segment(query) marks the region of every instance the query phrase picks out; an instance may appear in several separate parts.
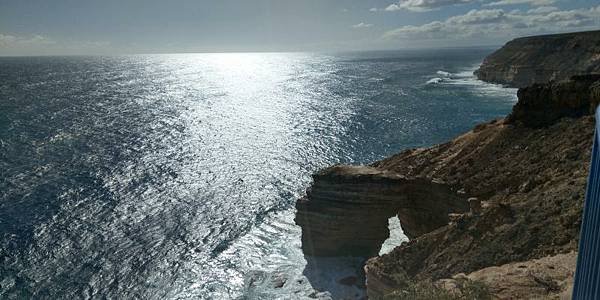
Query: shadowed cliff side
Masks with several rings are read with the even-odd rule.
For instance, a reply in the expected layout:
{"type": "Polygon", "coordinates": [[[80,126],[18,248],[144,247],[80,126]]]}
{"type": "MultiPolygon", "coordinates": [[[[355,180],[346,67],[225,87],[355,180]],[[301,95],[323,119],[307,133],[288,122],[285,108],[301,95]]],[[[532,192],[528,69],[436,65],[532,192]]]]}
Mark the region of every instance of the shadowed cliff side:
{"type": "Polygon", "coordinates": [[[519,38],[511,41],[501,48],[486,58],[481,66],[475,73],[478,78],[485,81],[502,84],[514,87],[525,87],[537,83],[545,83],[553,80],[558,81],[568,79],[574,75],[600,73],[600,31],[570,33],[519,38]]]}
{"type": "Polygon", "coordinates": [[[570,80],[555,82],[551,82],[547,84],[535,84],[529,87],[523,88],[518,91],[519,102],[513,107],[513,110],[508,118],[508,122],[515,123],[519,123],[529,127],[541,127],[551,125],[557,120],[563,117],[570,117],[575,118],[594,113],[595,108],[600,100],[600,74],[593,75],[583,75],[575,76],[570,80]]]}

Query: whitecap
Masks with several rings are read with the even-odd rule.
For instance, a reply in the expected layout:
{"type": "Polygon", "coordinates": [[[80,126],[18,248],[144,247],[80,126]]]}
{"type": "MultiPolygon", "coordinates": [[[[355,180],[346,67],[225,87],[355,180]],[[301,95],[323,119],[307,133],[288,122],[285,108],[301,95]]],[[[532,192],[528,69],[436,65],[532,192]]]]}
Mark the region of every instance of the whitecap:
{"type": "Polygon", "coordinates": [[[425,83],[428,84],[438,84],[442,82],[444,80],[441,78],[433,78],[429,80],[425,83]]]}
{"type": "Polygon", "coordinates": [[[445,77],[450,77],[451,75],[451,73],[445,71],[439,70],[435,73],[438,75],[445,77]]]}
{"type": "Polygon", "coordinates": [[[433,78],[426,83],[431,84],[458,85],[467,87],[475,93],[488,96],[501,97],[506,97],[513,101],[517,101],[517,89],[504,87],[502,85],[485,82],[480,80],[474,75],[474,71],[480,66],[476,65],[461,70],[455,73],[451,73],[443,71],[437,71],[436,74],[449,74],[443,80],[439,78],[433,78]]]}

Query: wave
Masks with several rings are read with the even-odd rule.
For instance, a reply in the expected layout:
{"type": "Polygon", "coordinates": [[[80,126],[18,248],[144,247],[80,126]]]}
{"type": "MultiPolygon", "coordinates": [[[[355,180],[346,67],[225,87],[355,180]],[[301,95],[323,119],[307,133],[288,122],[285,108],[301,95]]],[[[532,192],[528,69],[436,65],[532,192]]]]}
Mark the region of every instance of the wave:
{"type": "Polygon", "coordinates": [[[503,86],[503,85],[485,82],[480,80],[474,75],[474,72],[480,65],[474,65],[454,73],[441,70],[439,70],[425,83],[428,85],[434,84],[449,85],[463,86],[470,89],[473,92],[481,95],[498,97],[496,96],[506,97],[516,102],[517,100],[517,89],[503,86]],[[439,76],[445,76],[442,78],[439,76]]]}
{"type": "Polygon", "coordinates": [[[433,78],[427,81],[426,84],[438,84],[442,82],[444,80],[441,78],[435,77],[437,78],[433,78]]]}
{"type": "Polygon", "coordinates": [[[438,75],[445,77],[450,77],[451,75],[451,73],[449,72],[444,71],[440,70],[439,70],[435,73],[438,75]]]}

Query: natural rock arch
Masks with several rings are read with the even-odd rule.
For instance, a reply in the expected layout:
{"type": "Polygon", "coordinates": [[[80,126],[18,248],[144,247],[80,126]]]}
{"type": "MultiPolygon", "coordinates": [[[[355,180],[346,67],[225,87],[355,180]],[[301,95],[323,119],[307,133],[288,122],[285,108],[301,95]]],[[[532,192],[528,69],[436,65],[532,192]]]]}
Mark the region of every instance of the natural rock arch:
{"type": "Polygon", "coordinates": [[[316,256],[350,256],[369,257],[377,255],[382,243],[388,238],[388,218],[398,215],[404,232],[411,239],[447,224],[449,212],[468,212],[468,203],[465,196],[461,196],[446,185],[422,178],[407,178],[397,174],[380,170],[372,167],[358,166],[334,166],[313,175],[314,182],[304,198],[300,199],[296,204],[297,212],[295,220],[302,229],[302,247],[304,254],[316,256]]]}

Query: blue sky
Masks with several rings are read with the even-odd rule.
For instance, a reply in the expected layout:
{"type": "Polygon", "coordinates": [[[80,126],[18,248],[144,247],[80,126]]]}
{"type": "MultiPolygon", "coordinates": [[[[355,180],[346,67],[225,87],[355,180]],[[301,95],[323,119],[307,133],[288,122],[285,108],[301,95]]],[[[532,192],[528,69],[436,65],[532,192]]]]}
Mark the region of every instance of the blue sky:
{"type": "Polygon", "coordinates": [[[423,47],[447,47],[485,45],[498,45],[519,36],[560,32],[600,29],[600,2],[589,0],[398,0],[394,1],[336,0],[221,0],[212,1],[172,0],[167,1],[147,0],[72,0],[34,1],[24,0],[12,1],[0,0],[0,55],[94,54],[253,51],[325,51],[391,49],[423,47]]]}

